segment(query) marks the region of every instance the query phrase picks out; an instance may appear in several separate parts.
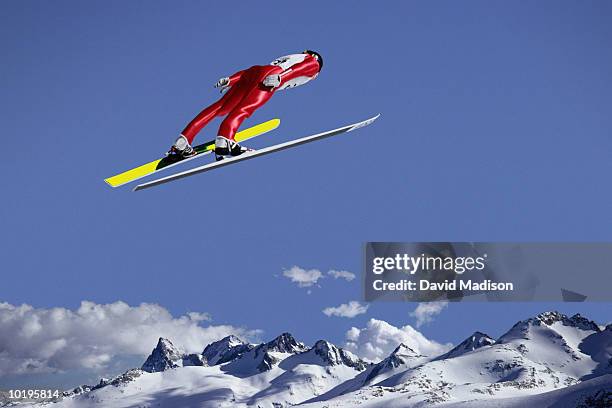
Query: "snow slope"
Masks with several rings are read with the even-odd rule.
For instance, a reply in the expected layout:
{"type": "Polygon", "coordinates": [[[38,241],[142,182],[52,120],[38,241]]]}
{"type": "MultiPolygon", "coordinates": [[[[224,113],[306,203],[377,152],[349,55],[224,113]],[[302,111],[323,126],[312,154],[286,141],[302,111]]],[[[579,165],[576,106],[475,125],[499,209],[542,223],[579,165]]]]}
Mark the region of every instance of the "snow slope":
{"type": "MultiPolygon", "coordinates": [[[[579,407],[586,408],[590,407],[595,408],[612,407],[612,375],[608,374],[569,387],[536,395],[496,400],[495,403],[497,408],[521,408],[528,407],[551,408],[575,408],[579,407]]],[[[471,401],[441,405],[441,408],[487,408],[491,406],[489,401],[471,401]]]]}

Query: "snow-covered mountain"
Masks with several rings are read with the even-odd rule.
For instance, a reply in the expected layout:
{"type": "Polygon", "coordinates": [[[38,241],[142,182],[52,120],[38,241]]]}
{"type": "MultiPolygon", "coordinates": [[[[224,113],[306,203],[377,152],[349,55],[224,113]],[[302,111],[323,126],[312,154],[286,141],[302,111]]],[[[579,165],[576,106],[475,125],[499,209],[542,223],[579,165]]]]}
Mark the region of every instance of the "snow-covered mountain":
{"type": "Polygon", "coordinates": [[[337,396],[349,393],[360,389],[365,386],[377,383],[395,374],[416,366],[428,360],[428,357],[419,354],[402,343],[386,358],[377,364],[372,364],[361,373],[347,381],[344,382],[333,388],[324,394],[317,396],[306,402],[327,401],[337,396]]]}
{"type": "MultiPolygon", "coordinates": [[[[353,406],[376,407],[445,405],[464,406],[491,406],[491,400],[510,400],[521,396],[525,397],[563,389],[589,379],[612,373],[612,331],[600,329],[598,325],[579,315],[568,317],[556,312],[547,312],[518,323],[494,342],[482,336],[471,336],[454,349],[444,355],[393,375],[384,380],[325,401],[313,401],[308,407],[348,407],[353,406]]],[[[558,403],[562,406],[574,407],[578,405],[558,403]]]]}
{"type": "Polygon", "coordinates": [[[159,338],[158,344],[154,349],[141,368],[141,370],[149,373],[158,372],[162,372],[172,368],[187,366],[204,366],[206,361],[201,355],[195,354],[186,354],[181,352],[178,348],[174,346],[170,340],[163,338],[159,338]]]}
{"type": "Polygon", "coordinates": [[[202,357],[206,361],[208,365],[216,365],[228,362],[251,350],[255,346],[244,342],[235,336],[231,335],[212,343],[206,346],[202,353],[202,357]]]}
{"type": "Polygon", "coordinates": [[[483,333],[477,331],[458,345],[446,353],[440,356],[436,357],[436,360],[440,360],[452,358],[460,356],[471,351],[473,351],[482,347],[489,346],[495,343],[495,340],[489,336],[483,333]]]}
{"type": "Polygon", "coordinates": [[[604,327],[579,315],[568,317],[556,312],[547,312],[517,323],[496,340],[477,331],[444,355],[436,356],[423,356],[401,343],[387,358],[375,364],[367,363],[351,353],[323,339],[308,347],[286,332],[268,342],[255,345],[230,336],[208,345],[201,354],[184,354],[167,339],[161,339],[141,368],[129,371],[113,379],[104,379],[96,386],[83,386],[65,394],[65,398],[51,407],[251,407],[277,408],[298,405],[306,407],[484,407],[491,406],[493,399],[499,407],[535,406],[542,407],[606,407],[612,399],[612,325],[604,327]]]}

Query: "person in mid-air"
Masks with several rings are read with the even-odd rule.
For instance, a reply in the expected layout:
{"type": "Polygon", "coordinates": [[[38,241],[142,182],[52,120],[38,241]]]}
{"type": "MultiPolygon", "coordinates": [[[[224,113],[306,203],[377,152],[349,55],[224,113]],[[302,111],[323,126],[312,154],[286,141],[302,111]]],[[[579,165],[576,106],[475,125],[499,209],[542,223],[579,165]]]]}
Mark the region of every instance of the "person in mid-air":
{"type": "Polygon", "coordinates": [[[294,87],[304,84],[317,77],[323,66],[322,57],[316,52],[307,50],[302,53],[289,55],[278,58],[267,65],[256,65],[227,77],[221,78],[214,87],[220,88],[221,92],[227,91],[222,98],[200,112],[186,127],[171,148],[168,154],[177,154],[183,157],[190,157],[196,154],[192,146],[193,140],[201,129],[217,116],[226,116],[219,128],[215,142],[215,153],[217,158],[239,155],[248,150],[236,142],[234,137],[242,122],[267,102],[276,91],[294,87]]]}

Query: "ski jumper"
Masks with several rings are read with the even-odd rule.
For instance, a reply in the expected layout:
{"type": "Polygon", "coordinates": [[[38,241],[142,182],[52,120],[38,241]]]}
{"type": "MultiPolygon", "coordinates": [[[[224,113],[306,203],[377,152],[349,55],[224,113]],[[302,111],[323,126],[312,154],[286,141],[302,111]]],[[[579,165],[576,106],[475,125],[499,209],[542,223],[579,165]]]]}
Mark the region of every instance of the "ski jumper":
{"type": "Polygon", "coordinates": [[[191,144],[198,132],[213,119],[218,116],[226,116],[219,128],[218,135],[233,140],[238,129],[244,120],[252,115],[254,111],[265,104],[276,91],[301,85],[315,78],[318,74],[320,67],[316,59],[308,54],[293,54],[276,59],[269,65],[256,65],[236,73],[229,77],[229,89],[222,98],[200,112],[187,126],[182,133],[191,144]],[[264,79],[272,75],[278,75],[280,82],[277,87],[265,86],[263,83],[264,79]]]}

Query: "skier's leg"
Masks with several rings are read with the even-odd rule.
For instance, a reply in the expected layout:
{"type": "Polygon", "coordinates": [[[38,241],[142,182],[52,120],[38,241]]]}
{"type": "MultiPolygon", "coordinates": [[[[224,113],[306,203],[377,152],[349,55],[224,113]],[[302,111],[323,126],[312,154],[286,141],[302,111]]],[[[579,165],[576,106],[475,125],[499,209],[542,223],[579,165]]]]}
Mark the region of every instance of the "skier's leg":
{"type": "Polygon", "coordinates": [[[226,115],[233,110],[250,91],[252,84],[257,83],[257,79],[260,74],[261,67],[255,66],[243,71],[241,78],[237,83],[233,84],[227,93],[218,101],[201,111],[186,127],[181,133],[173,148],[184,154],[195,154],[191,146],[196,135],[213,119],[217,116],[221,116],[226,115]]]}
{"type": "Polygon", "coordinates": [[[252,115],[255,111],[266,103],[270,99],[274,92],[268,90],[254,89],[245,96],[235,108],[231,110],[221,124],[219,130],[218,135],[233,141],[236,133],[243,121],[252,115]]]}
{"type": "Polygon", "coordinates": [[[239,82],[233,87],[220,99],[200,112],[185,128],[176,140],[169,153],[173,152],[178,152],[184,157],[189,157],[197,154],[191,145],[196,135],[213,119],[217,116],[226,115],[242,99],[244,92],[243,87],[239,82]]]}
{"type": "Polygon", "coordinates": [[[221,124],[215,143],[215,151],[217,155],[230,155],[234,156],[242,153],[247,150],[235,142],[235,134],[244,120],[252,115],[254,111],[265,104],[269,100],[273,93],[272,91],[259,89],[252,89],[235,108],[231,110],[221,124]]]}
{"type": "Polygon", "coordinates": [[[200,112],[185,128],[180,134],[185,137],[188,143],[192,143],[195,137],[201,130],[205,126],[213,119],[219,114],[223,106],[224,98],[223,98],[209,106],[200,112]]]}
{"type": "Polygon", "coordinates": [[[277,66],[253,66],[247,70],[241,79],[242,87],[240,97],[227,113],[226,117],[221,124],[219,130],[218,135],[215,141],[215,151],[218,156],[233,155],[240,154],[248,149],[241,148],[236,142],[234,138],[237,131],[242,123],[247,117],[251,116],[254,111],[268,101],[274,92],[271,88],[267,87],[262,84],[263,79],[268,75],[273,73],[282,72],[281,68],[277,66]]]}
{"type": "Polygon", "coordinates": [[[179,154],[183,157],[190,157],[195,155],[196,153],[191,144],[198,132],[216,116],[218,115],[223,106],[224,98],[221,98],[220,100],[214,103],[203,110],[188,124],[178,137],[169,151],[167,155],[175,153],[179,154]]]}
{"type": "Polygon", "coordinates": [[[265,104],[274,94],[274,90],[262,84],[263,79],[270,74],[281,72],[282,68],[275,66],[254,66],[249,69],[248,85],[248,90],[241,95],[241,100],[236,103],[221,124],[219,130],[218,135],[228,139],[234,142],[234,137],[238,129],[244,120],[252,115],[257,109],[265,104]]]}

